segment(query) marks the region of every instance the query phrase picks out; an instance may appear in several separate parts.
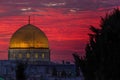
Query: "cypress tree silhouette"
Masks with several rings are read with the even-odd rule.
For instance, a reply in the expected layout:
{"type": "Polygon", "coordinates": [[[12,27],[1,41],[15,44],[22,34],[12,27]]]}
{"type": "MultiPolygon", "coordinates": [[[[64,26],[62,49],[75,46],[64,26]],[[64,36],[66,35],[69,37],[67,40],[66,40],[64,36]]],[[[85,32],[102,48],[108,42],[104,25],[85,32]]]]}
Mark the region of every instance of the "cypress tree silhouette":
{"type": "Polygon", "coordinates": [[[101,18],[101,20],[100,29],[93,27],[95,26],[90,26],[90,30],[93,32],[90,34],[89,33],[90,38],[89,42],[86,46],[86,55],[85,59],[81,63],[81,60],[80,59],[78,63],[80,64],[81,69],[83,69],[82,71],[85,78],[85,80],[119,80],[120,78],[120,73],[119,69],[120,65],[120,34],[120,11],[117,7],[117,9],[115,9],[109,14],[105,14],[107,15],[103,18],[101,18]],[[84,62],[86,64],[81,64],[82,63],[84,62]],[[86,66],[83,68],[81,67],[86,66]]]}
{"type": "Polygon", "coordinates": [[[75,72],[76,70],[76,75],[77,77],[80,76],[80,67],[82,71],[82,72],[86,72],[84,71],[85,69],[85,63],[83,59],[82,58],[80,59],[78,54],[76,53],[74,53],[72,54],[75,61],[75,63],[74,61],[76,69],[75,72]]]}
{"type": "Polygon", "coordinates": [[[16,80],[26,80],[26,75],[25,77],[26,73],[25,75],[26,64],[22,63],[23,62],[18,62],[16,68],[16,80]]]}
{"type": "Polygon", "coordinates": [[[57,76],[57,69],[54,67],[53,66],[52,72],[52,76],[55,77],[57,76]]]}
{"type": "Polygon", "coordinates": [[[100,25],[101,29],[98,29],[92,26],[91,25],[90,30],[94,33],[90,34],[89,33],[90,39],[90,41],[86,48],[86,65],[89,71],[90,74],[91,72],[90,76],[87,76],[91,79],[96,80],[119,80],[120,76],[119,78],[120,71],[119,73],[120,55],[119,57],[120,49],[120,11],[117,7],[117,9],[113,9],[115,10],[109,14],[108,15],[107,13],[105,18],[101,18],[101,23],[100,25]]]}
{"type": "Polygon", "coordinates": [[[66,71],[64,69],[61,73],[61,77],[66,78],[67,76],[66,71]]]}

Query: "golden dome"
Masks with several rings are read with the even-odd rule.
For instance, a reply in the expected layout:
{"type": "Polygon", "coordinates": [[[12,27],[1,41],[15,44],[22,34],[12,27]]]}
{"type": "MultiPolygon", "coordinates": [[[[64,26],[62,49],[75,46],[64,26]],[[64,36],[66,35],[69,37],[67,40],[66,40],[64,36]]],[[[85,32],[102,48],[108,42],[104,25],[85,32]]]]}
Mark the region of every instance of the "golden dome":
{"type": "Polygon", "coordinates": [[[43,31],[42,31],[38,28],[33,25],[29,24],[26,25],[17,30],[13,35],[10,41],[10,45],[9,48],[48,48],[48,40],[46,36],[43,31]]]}

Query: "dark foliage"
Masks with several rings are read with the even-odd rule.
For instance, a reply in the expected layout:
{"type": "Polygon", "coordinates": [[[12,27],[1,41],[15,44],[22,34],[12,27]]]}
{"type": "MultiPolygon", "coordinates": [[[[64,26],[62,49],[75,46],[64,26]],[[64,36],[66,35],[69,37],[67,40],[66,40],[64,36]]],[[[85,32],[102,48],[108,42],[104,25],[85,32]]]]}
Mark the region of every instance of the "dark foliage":
{"type": "Polygon", "coordinates": [[[16,80],[26,80],[26,73],[25,75],[26,64],[22,63],[23,62],[18,62],[16,68],[16,80]]]}
{"type": "Polygon", "coordinates": [[[75,62],[74,61],[76,69],[75,72],[76,70],[76,76],[80,76],[80,67],[81,67],[82,73],[84,71],[85,63],[84,65],[84,60],[80,59],[78,55],[75,53],[73,55],[75,62]],[[80,66],[80,65],[81,65],[81,66],[80,66]]]}
{"type": "MultiPolygon", "coordinates": [[[[80,68],[81,67],[83,74],[85,78],[85,80],[119,80],[120,78],[120,73],[119,69],[120,65],[120,34],[120,10],[118,9],[114,9],[114,11],[109,14],[106,15],[105,18],[101,18],[101,20],[100,29],[94,28],[96,27],[91,26],[90,29],[92,32],[93,33],[89,34],[90,38],[89,42],[86,47],[86,56],[84,60],[83,61],[79,60],[76,64],[79,64],[80,68]],[[83,67],[84,65],[84,69],[83,67]]],[[[75,58],[75,61],[77,61],[77,58],[75,58]]]]}
{"type": "Polygon", "coordinates": [[[57,71],[55,67],[52,69],[52,76],[56,77],[57,75],[57,71]]]}
{"type": "Polygon", "coordinates": [[[61,77],[62,77],[66,78],[67,76],[66,72],[63,70],[61,73],[61,77]]]}

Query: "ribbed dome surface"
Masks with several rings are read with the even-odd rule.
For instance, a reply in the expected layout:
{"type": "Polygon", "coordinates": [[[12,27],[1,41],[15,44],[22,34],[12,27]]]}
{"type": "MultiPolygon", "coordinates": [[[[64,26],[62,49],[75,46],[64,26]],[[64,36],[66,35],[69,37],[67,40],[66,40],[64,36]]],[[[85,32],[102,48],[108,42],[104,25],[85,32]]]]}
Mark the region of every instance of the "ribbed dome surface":
{"type": "Polygon", "coordinates": [[[10,41],[10,45],[9,48],[48,48],[48,40],[46,36],[43,31],[40,30],[40,29],[33,25],[29,24],[26,25],[17,30],[13,35],[10,41]]]}

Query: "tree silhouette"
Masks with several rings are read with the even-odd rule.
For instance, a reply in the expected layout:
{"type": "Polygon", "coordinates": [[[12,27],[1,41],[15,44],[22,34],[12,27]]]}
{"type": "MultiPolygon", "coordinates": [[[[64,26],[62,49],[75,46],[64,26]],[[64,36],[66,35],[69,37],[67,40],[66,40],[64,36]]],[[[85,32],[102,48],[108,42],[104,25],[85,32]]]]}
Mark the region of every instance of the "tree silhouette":
{"type": "Polygon", "coordinates": [[[74,61],[76,69],[75,72],[76,70],[76,75],[77,77],[80,76],[80,67],[82,71],[82,72],[86,72],[84,71],[85,69],[85,64],[84,60],[79,58],[79,54],[78,56],[77,53],[73,53],[72,55],[73,55],[75,62],[74,61]]]}
{"type": "Polygon", "coordinates": [[[52,72],[52,76],[55,77],[57,76],[57,69],[54,67],[53,66],[52,72]]]}
{"type": "Polygon", "coordinates": [[[90,49],[88,50],[86,50],[86,59],[88,63],[87,62],[87,66],[91,66],[89,67],[92,73],[94,78],[98,78],[98,80],[112,80],[110,79],[118,80],[119,78],[119,67],[118,67],[120,63],[120,58],[119,54],[120,50],[120,13],[119,9],[115,9],[115,10],[108,15],[108,13],[105,18],[101,18],[101,26],[100,24],[101,29],[96,29],[95,27],[91,26],[90,30],[94,33],[90,34],[90,44],[89,42],[90,49]],[[91,56],[91,57],[89,56],[90,54],[91,56]],[[88,51],[90,52],[87,52],[88,51]]]}
{"type": "Polygon", "coordinates": [[[62,77],[66,78],[67,76],[66,71],[64,69],[61,73],[61,77],[62,77]]]}
{"type": "Polygon", "coordinates": [[[108,14],[103,18],[101,18],[101,20],[100,29],[97,28],[93,26],[90,26],[90,30],[93,32],[90,34],[89,33],[90,38],[89,42],[86,46],[86,56],[85,58],[82,63],[81,61],[81,58],[79,61],[81,69],[85,69],[83,70],[82,71],[85,78],[85,80],[119,80],[120,78],[119,74],[120,74],[119,68],[120,62],[120,31],[120,11],[117,7],[117,9],[114,9],[113,12],[112,12],[108,14]],[[83,62],[86,64],[80,64],[83,63],[83,62]],[[83,68],[81,67],[86,66],[83,68]]]}
{"type": "Polygon", "coordinates": [[[25,75],[26,64],[22,63],[23,62],[18,62],[16,68],[16,80],[26,80],[26,75],[25,77],[26,73],[25,75]]]}

